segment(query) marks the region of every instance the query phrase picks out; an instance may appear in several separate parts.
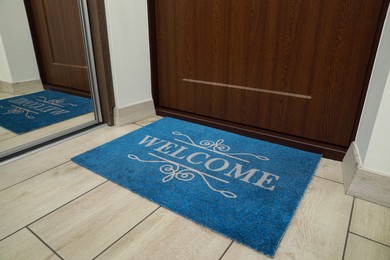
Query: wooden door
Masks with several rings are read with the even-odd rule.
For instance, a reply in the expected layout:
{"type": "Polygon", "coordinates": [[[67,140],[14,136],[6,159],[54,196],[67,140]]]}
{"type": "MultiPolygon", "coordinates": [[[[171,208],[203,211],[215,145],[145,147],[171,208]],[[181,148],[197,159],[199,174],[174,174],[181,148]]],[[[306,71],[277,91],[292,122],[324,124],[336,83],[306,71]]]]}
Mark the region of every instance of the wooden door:
{"type": "Polygon", "coordinates": [[[263,129],[331,144],[347,147],[351,141],[355,122],[358,118],[359,102],[364,89],[366,73],[369,68],[376,32],[380,22],[383,0],[196,0],[166,0],[154,2],[157,50],[158,82],[158,105],[163,108],[167,108],[263,129]]]}
{"type": "Polygon", "coordinates": [[[55,88],[88,96],[90,92],[88,80],[88,76],[80,17],[77,0],[26,0],[26,7],[30,17],[32,27],[32,32],[40,67],[41,77],[44,84],[45,88],[55,88]]]}

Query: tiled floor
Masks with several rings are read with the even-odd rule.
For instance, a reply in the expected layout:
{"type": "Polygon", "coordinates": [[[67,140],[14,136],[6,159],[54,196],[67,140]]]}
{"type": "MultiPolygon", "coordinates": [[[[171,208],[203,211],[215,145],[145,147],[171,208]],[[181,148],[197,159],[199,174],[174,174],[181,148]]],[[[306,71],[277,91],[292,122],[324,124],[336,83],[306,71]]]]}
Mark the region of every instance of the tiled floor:
{"type": "MultiPolygon", "coordinates": [[[[268,259],[267,257],[167,210],[71,162],[69,158],[139,128],[158,118],[153,118],[123,127],[108,127],[100,129],[15,161],[0,166],[0,259],[177,259],[268,259]]],[[[276,253],[275,259],[358,259],[371,260],[390,259],[390,209],[344,195],[340,163],[331,160],[323,159],[276,253]]]]}

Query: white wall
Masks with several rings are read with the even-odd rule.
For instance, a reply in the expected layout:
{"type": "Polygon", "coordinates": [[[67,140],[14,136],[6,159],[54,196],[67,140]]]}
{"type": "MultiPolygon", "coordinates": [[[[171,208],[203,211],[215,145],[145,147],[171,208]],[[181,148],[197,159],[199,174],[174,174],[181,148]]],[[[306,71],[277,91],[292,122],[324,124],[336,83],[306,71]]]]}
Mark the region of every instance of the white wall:
{"type": "Polygon", "coordinates": [[[362,163],[363,168],[376,171],[381,172],[390,176],[390,91],[390,81],[389,77],[390,69],[390,10],[389,8],[383,29],[369,86],[360,122],[356,139],[356,143],[358,148],[362,163]]]}
{"type": "Polygon", "coordinates": [[[119,108],[152,99],[151,92],[150,62],[149,53],[148,23],[147,16],[147,7],[146,0],[105,0],[109,39],[111,62],[113,73],[113,81],[116,105],[119,108]]]}
{"type": "Polygon", "coordinates": [[[379,171],[386,174],[390,176],[390,114],[390,72],[388,75],[387,82],[380,105],[372,134],[370,143],[368,149],[367,155],[364,162],[364,167],[368,169],[379,171]]]}
{"type": "MultiPolygon", "coordinates": [[[[151,90],[147,17],[147,5],[145,0],[105,0],[108,24],[109,38],[115,93],[117,106],[121,107],[151,99],[151,90]]],[[[388,13],[385,25],[373,71],[357,135],[356,142],[362,158],[363,167],[390,175],[390,109],[390,87],[388,77],[390,66],[390,21],[388,13]]]]}
{"type": "Polygon", "coordinates": [[[8,61],[3,43],[2,37],[0,33],[0,81],[9,82],[13,81],[12,80],[11,72],[10,71],[8,61]]]}
{"type": "MultiPolygon", "coordinates": [[[[25,10],[23,0],[0,0],[0,34],[2,39],[3,49],[3,54],[5,53],[11,78],[4,77],[4,79],[0,77],[0,80],[13,83],[39,79],[39,74],[34,51],[31,38],[29,27],[25,10]]],[[[5,66],[6,62],[2,61],[2,66],[5,66]]]]}

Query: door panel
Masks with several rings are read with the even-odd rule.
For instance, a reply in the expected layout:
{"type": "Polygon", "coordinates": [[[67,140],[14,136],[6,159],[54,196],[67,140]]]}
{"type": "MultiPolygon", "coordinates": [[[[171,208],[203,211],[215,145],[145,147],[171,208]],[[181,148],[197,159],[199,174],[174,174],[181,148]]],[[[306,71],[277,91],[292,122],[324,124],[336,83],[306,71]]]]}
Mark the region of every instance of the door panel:
{"type": "Polygon", "coordinates": [[[77,0],[31,0],[29,5],[31,10],[34,25],[35,37],[38,47],[42,67],[41,70],[43,82],[47,84],[65,87],[65,89],[75,90],[84,94],[90,92],[89,88],[87,67],[85,59],[85,53],[77,0]]]}
{"type": "Polygon", "coordinates": [[[155,1],[159,99],[160,106],[265,129],[337,145],[348,146],[351,138],[366,75],[383,4],[383,0],[257,0],[196,0],[190,1],[176,0],[155,1]]]}

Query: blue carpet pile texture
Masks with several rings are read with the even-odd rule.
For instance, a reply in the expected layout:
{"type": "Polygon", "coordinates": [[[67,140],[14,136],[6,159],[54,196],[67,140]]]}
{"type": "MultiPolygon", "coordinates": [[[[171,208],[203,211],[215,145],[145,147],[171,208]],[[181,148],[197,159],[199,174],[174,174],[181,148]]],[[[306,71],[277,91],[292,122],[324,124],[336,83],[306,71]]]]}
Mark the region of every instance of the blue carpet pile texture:
{"type": "Polygon", "coordinates": [[[321,155],[311,153],[242,136],[171,118],[165,118],[71,159],[76,163],[144,197],[234,240],[261,252],[269,256],[273,256],[318,165],[321,155]]]}
{"type": "Polygon", "coordinates": [[[17,134],[21,134],[53,124],[67,120],[93,111],[93,108],[91,99],[76,96],[47,90],[34,93],[0,100],[0,126],[5,128],[17,134]]]}

